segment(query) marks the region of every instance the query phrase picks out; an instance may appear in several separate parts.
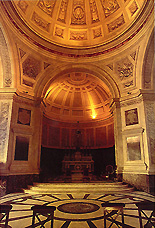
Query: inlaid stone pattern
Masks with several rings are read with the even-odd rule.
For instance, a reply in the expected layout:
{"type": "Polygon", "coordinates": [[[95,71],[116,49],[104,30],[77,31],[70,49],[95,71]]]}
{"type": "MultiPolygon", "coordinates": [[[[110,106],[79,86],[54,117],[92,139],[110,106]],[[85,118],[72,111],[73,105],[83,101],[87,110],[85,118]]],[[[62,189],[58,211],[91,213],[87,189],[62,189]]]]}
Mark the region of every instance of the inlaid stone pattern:
{"type": "Polygon", "coordinates": [[[33,79],[37,79],[36,78],[40,71],[40,65],[41,65],[40,61],[36,60],[34,57],[30,56],[23,62],[22,66],[23,68],[23,75],[27,76],[33,79]]]}
{"type": "Polygon", "coordinates": [[[22,13],[26,13],[26,12],[28,5],[26,1],[22,0],[20,0],[18,3],[18,7],[24,12],[22,13]]]}
{"type": "Polygon", "coordinates": [[[10,104],[6,102],[0,102],[0,160],[1,162],[5,162],[6,152],[7,154],[7,147],[6,149],[7,145],[6,142],[7,142],[9,135],[9,114],[10,104]]]}
{"type": "Polygon", "coordinates": [[[80,32],[76,31],[71,31],[70,34],[70,40],[87,40],[87,32],[85,31],[78,31],[80,32]]]}
{"type": "Polygon", "coordinates": [[[38,5],[39,8],[41,9],[47,14],[51,16],[52,16],[53,11],[55,4],[56,0],[39,0],[38,5]]]}
{"type": "Polygon", "coordinates": [[[35,12],[34,12],[32,17],[32,21],[35,22],[36,26],[37,25],[46,31],[49,32],[50,24],[49,22],[45,20],[41,17],[35,12]]]}
{"type": "Polygon", "coordinates": [[[132,17],[135,13],[136,13],[138,9],[138,5],[137,5],[136,1],[132,1],[134,2],[129,6],[129,10],[132,17]]]}
{"type": "Polygon", "coordinates": [[[145,103],[145,108],[146,114],[147,120],[146,118],[148,133],[150,148],[151,160],[152,164],[155,164],[155,152],[154,154],[155,150],[155,126],[154,128],[155,124],[155,103],[153,102],[147,102],[149,103],[145,103]]]}
{"type": "Polygon", "coordinates": [[[98,12],[95,0],[89,0],[90,7],[91,17],[92,23],[98,22],[99,20],[98,12]]]}
{"type": "Polygon", "coordinates": [[[73,3],[73,7],[71,19],[71,24],[77,25],[81,25],[86,24],[86,20],[85,9],[85,1],[83,0],[74,0],[73,3]]]}
{"type": "Polygon", "coordinates": [[[30,125],[31,114],[31,110],[23,109],[24,108],[19,108],[18,113],[18,118],[17,123],[20,124],[26,125],[30,125]]]}
{"type": "Polygon", "coordinates": [[[125,114],[126,126],[137,124],[138,124],[138,115],[137,108],[136,108],[134,109],[133,109],[125,111],[125,114]]]}
{"type": "Polygon", "coordinates": [[[12,83],[11,65],[10,56],[9,57],[9,52],[6,40],[5,39],[2,29],[0,27],[0,47],[1,53],[0,53],[2,61],[3,73],[3,86],[6,87],[11,87],[12,83]]]}
{"type": "Polygon", "coordinates": [[[128,160],[130,161],[141,160],[141,152],[140,141],[140,137],[138,136],[134,136],[132,137],[128,137],[127,140],[127,146],[128,160]]]}
{"type": "Polygon", "coordinates": [[[123,14],[120,16],[112,22],[108,24],[107,24],[109,32],[111,32],[115,30],[116,29],[117,29],[125,23],[124,17],[123,14]]]}
{"type": "Polygon", "coordinates": [[[65,20],[66,20],[67,8],[68,4],[68,0],[62,0],[61,3],[61,4],[58,17],[58,21],[60,21],[64,23],[66,23],[65,20]]]}
{"type": "Polygon", "coordinates": [[[92,203],[76,202],[74,203],[69,203],[63,204],[58,206],[58,210],[66,213],[77,214],[82,214],[89,213],[99,210],[100,207],[97,205],[92,203]]]}
{"type": "Polygon", "coordinates": [[[120,8],[118,2],[115,0],[101,0],[102,5],[105,16],[106,17],[110,16],[112,14],[118,10],[120,8]]]}

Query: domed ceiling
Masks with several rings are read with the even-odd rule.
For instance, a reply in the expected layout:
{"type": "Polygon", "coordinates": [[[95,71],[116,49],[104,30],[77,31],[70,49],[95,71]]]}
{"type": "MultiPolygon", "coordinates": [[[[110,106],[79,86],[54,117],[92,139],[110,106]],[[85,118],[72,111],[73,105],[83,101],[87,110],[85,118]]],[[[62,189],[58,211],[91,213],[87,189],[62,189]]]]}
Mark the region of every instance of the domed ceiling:
{"type": "Polygon", "coordinates": [[[48,41],[57,44],[61,46],[74,47],[91,47],[109,42],[115,39],[126,31],[133,23],[135,19],[140,13],[144,5],[148,1],[142,0],[27,0],[11,0],[18,14],[26,25],[39,36],[48,41]]]}
{"type": "Polygon", "coordinates": [[[44,106],[44,111],[46,115],[53,119],[66,121],[70,122],[75,121],[90,121],[94,119],[96,120],[103,119],[107,119],[111,117],[111,115],[109,107],[109,103],[112,97],[110,92],[108,88],[101,80],[97,79],[92,75],[82,72],[71,72],[73,73],[66,74],[62,76],[58,79],[51,83],[47,91],[43,100],[44,106]]]}

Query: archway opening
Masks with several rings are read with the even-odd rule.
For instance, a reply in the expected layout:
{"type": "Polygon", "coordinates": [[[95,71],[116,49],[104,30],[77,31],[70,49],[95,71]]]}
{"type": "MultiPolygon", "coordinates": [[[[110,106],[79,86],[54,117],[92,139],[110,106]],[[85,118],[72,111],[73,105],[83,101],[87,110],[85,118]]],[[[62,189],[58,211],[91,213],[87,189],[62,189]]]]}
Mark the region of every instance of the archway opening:
{"type": "Polygon", "coordinates": [[[42,176],[45,179],[67,181],[78,181],[99,180],[101,176],[105,179],[107,178],[108,172],[114,172],[115,163],[114,142],[114,119],[110,109],[110,105],[112,98],[112,94],[106,83],[89,73],[77,71],[63,74],[59,77],[51,82],[45,92],[42,104],[43,112],[42,148],[41,157],[41,162],[42,176]],[[108,165],[112,167],[110,171],[106,169],[108,165]]]}

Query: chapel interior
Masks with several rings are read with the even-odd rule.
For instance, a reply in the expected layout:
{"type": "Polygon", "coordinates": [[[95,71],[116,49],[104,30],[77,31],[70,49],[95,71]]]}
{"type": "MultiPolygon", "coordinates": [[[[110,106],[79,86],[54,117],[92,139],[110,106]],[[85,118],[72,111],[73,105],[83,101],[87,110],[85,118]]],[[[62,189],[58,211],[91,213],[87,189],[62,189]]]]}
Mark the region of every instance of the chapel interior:
{"type": "Polygon", "coordinates": [[[108,182],[111,174],[112,181],[124,182],[142,191],[149,193],[154,193],[155,161],[155,93],[154,60],[154,0],[36,0],[11,0],[9,1],[0,1],[0,172],[1,176],[0,185],[5,185],[5,193],[17,192],[36,182],[83,183],[108,182]]]}

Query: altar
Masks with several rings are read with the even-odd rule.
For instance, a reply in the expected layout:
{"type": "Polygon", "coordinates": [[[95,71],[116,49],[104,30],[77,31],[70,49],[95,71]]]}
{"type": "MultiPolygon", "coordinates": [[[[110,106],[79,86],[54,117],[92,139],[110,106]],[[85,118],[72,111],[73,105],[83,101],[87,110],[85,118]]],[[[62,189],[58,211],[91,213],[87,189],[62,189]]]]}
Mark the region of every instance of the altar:
{"type": "Polygon", "coordinates": [[[72,182],[81,181],[87,180],[87,181],[92,179],[92,175],[94,171],[94,162],[91,155],[89,154],[85,155],[81,153],[83,152],[77,151],[75,153],[66,155],[65,156],[62,162],[62,170],[65,175],[69,177],[70,176],[72,182]]]}

